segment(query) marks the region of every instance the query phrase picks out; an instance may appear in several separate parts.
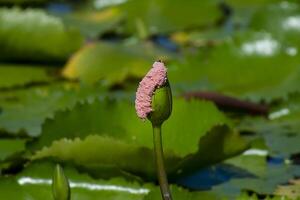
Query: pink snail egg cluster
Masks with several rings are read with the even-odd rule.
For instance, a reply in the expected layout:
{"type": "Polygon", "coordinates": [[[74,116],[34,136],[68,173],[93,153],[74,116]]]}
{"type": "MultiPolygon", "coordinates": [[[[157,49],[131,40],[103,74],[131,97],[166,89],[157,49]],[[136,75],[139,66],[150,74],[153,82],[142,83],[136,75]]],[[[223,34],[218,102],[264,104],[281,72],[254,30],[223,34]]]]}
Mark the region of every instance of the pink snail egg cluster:
{"type": "Polygon", "coordinates": [[[151,105],[152,101],[152,97],[156,89],[162,86],[166,83],[167,77],[167,70],[163,62],[154,62],[153,66],[151,69],[142,80],[140,83],[136,93],[135,107],[138,117],[142,119],[146,119],[149,113],[153,111],[151,105]]]}

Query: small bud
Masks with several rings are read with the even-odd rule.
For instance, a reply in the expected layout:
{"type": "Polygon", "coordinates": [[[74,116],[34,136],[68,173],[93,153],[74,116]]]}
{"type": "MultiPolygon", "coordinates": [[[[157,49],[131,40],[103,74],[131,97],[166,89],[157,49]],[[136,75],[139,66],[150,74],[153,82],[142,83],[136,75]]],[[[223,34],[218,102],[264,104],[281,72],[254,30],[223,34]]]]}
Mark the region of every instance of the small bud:
{"type": "Polygon", "coordinates": [[[152,111],[153,112],[149,113],[148,118],[152,123],[154,126],[159,125],[161,125],[164,121],[168,119],[171,113],[172,109],[172,98],[171,89],[169,85],[169,82],[167,81],[164,86],[155,90],[153,95],[152,98],[152,111]]]}
{"type": "Polygon", "coordinates": [[[64,174],[64,172],[60,165],[58,163],[55,168],[53,177],[52,188],[54,200],[70,200],[70,190],[69,183],[67,178],[64,174]]]}
{"type": "Polygon", "coordinates": [[[137,114],[142,120],[147,118],[151,121],[153,125],[160,125],[170,116],[172,108],[172,98],[171,89],[167,77],[167,70],[164,65],[161,61],[156,61],[151,69],[142,80],[139,85],[136,95],[136,99],[135,104],[137,114]]]}

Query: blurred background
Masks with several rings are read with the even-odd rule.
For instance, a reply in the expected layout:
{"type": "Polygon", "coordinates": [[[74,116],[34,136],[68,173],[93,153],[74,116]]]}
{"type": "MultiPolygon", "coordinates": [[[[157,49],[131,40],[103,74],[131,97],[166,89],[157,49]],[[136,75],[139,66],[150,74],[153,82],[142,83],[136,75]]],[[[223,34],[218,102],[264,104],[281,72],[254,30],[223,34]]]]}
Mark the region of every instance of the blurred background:
{"type": "Polygon", "coordinates": [[[0,196],[5,199],[44,200],[52,199],[51,188],[51,178],[55,164],[59,162],[63,166],[71,184],[72,199],[143,200],[160,198],[152,152],[152,133],[150,123],[139,120],[135,114],[134,103],[135,93],[139,82],[148,71],[155,60],[162,60],[168,68],[168,75],[173,94],[173,113],[163,128],[163,136],[167,169],[175,199],[295,199],[300,197],[300,75],[300,2],[295,0],[74,0],[0,0],[0,196]]]}

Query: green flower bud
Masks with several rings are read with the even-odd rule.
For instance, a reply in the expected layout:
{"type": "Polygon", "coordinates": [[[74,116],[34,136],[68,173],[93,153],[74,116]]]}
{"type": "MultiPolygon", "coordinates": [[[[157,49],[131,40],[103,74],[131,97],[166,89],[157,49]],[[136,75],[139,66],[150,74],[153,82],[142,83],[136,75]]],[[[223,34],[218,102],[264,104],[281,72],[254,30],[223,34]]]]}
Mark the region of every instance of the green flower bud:
{"type": "Polygon", "coordinates": [[[70,200],[70,190],[69,183],[67,178],[64,174],[64,172],[60,165],[58,163],[55,168],[53,177],[52,188],[54,200],[70,200]]]}
{"type": "Polygon", "coordinates": [[[172,108],[172,95],[170,86],[168,80],[167,80],[165,84],[161,87],[155,90],[153,95],[152,97],[152,101],[151,105],[152,109],[152,112],[149,113],[148,118],[152,123],[154,126],[158,126],[161,125],[164,121],[168,119],[171,114],[172,108]]]}

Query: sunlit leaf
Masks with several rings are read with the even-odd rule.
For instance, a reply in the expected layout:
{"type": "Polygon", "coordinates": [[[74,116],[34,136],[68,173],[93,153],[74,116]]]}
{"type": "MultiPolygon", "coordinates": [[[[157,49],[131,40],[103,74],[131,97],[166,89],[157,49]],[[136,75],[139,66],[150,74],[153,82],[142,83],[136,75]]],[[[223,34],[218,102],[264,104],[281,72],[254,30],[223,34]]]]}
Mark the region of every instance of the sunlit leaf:
{"type": "Polygon", "coordinates": [[[1,109],[0,116],[0,128],[3,132],[14,135],[21,134],[26,134],[32,136],[38,136],[41,131],[41,126],[45,119],[52,116],[55,111],[71,107],[81,100],[84,100],[91,96],[94,97],[100,94],[104,90],[96,86],[95,88],[79,87],[75,84],[70,84],[67,83],[63,84],[55,84],[48,86],[33,87],[29,89],[1,92],[0,99],[0,105],[1,109]]]}
{"type": "MultiPolygon", "coordinates": [[[[78,173],[77,171],[70,167],[65,167],[64,169],[65,173],[69,180],[71,188],[71,199],[82,199],[86,200],[93,199],[108,199],[115,200],[119,199],[126,200],[142,200],[149,192],[153,186],[149,185],[141,185],[135,182],[128,182],[121,178],[117,178],[109,180],[95,180],[87,175],[78,173]]],[[[51,183],[52,181],[52,176],[55,165],[50,163],[41,163],[43,164],[36,163],[28,167],[21,173],[14,177],[0,178],[0,189],[1,197],[7,199],[16,199],[41,200],[39,199],[49,200],[53,199],[51,183]]]]}
{"type": "Polygon", "coordinates": [[[19,153],[25,150],[25,140],[9,139],[0,139],[0,162],[1,162],[17,153],[19,153]]]}
{"type": "Polygon", "coordinates": [[[258,141],[253,141],[251,147],[241,155],[228,159],[224,162],[227,164],[230,164],[240,168],[249,172],[255,176],[264,176],[267,172],[268,168],[267,167],[267,158],[268,152],[266,148],[265,144],[262,144],[262,140],[256,140],[258,141]]]}
{"type": "Polygon", "coordinates": [[[111,8],[99,11],[91,10],[76,10],[73,12],[65,16],[63,16],[64,23],[68,26],[73,27],[77,27],[86,38],[91,38],[95,39],[100,35],[106,31],[110,31],[114,28],[116,28],[116,26],[121,20],[123,16],[119,9],[115,8],[111,8]]]}
{"type": "Polygon", "coordinates": [[[297,48],[293,47],[295,46],[299,47],[300,43],[299,44],[298,36],[300,32],[300,16],[299,11],[300,13],[300,7],[298,3],[289,1],[283,1],[276,4],[272,4],[265,6],[258,10],[256,12],[252,18],[249,26],[253,29],[261,31],[267,31],[271,33],[279,39],[288,42],[286,43],[290,46],[288,50],[292,54],[297,54],[298,52],[297,48]]]}
{"type": "MultiPolygon", "coordinates": [[[[70,148],[70,154],[65,154],[67,160],[71,160],[80,164],[86,165],[97,164],[101,165],[106,164],[115,165],[131,172],[153,176],[154,172],[151,152],[152,146],[152,132],[150,123],[144,123],[138,119],[131,104],[125,101],[117,102],[102,101],[89,104],[78,105],[70,111],[56,113],[54,120],[47,120],[43,127],[42,134],[38,140],[29,145],[30,148],[36,149],[40,149],[46,146],[50,146],[51,142],[65,137],[71,139],[75,139],[75,141],[70,142],[62,140],[58,143],[54,143],[49,149],[44,149],[35,156],[39,157],[52,156],[64,159],[62,151],[66,152],[66,148],[70,148]],[[89,145],[90,138],[86,138],[83,142],[80,141],[76,142],[76,138],[85,138],[90,134],[97,134],[103,136],[98,139],[99,145],[89,145]],[[87,158],[89,162],[83,162],[74,157],[73,151],[84,151],[82,159],[87,158]],[[144,162],[140,156],[148,157],[144,154],[148,154],[149,162],[144,162]],[[103,140],[107,140],[106,144],[103,140]]],[[[243,151],[247,146],[245,142],[240,138],[238,134],[230,129],[231,123],[212,103],[195,101],[187,102],[183,100],[175,100],[172,116],[163,127],[163,134],[165,150],[168,155],[170,169],[170,173],[176,176],[187,173],[190,173],[197,168],[214,163],[243,151]],[[228,126],[217,126],[223,124],[228,126]],[[190,117],[188,121],[185,118],[190,117]]],[[[93,140],[90,142],[95,142],[98,140],[93,140]]]]}
{"type": "Polygon", "coordinates": [[[51,62],[56,61],[63,61],[82,45],[83,39],[77,30],[66,29],[64,25],[60,19],[46,14],[43,10],[37,9],[29,9],[22,10],[18,8],[0,8],[0,41],[1,45],[0,54],[0,60],[11,60],[15,61],[18,60],[51,62]]]}
{"type": "Polygon", "coordinates": [[[131,79],[143,77],[150,68],[156,57],[158,59],[166,56],[165,52],[155,49],[150,43],[141,45],[131,44],[118,44],[101,42],[99,43],[89,44],[75,54],[67,64],[64,69],[63,74],[66,77],[70,79],[79,79],[87,83],[94,83],[100,80],[105,84],[109,85],[122,83],[126,79],[131,79]]]}
{"type": "Polygon", "coordinates": [[[141,37],[145,37],[151,34],[164,33],[186,29],[191,28],[195,28],[215,23],[221,16],[221,11],[218,6],[218,1],[214,0],[202,0],[201,2],[196,0],[191,0],[187,3],[179,0],[157,0],[153,1],[141,0],[130,0],[122,5],[122,9],[127,18],[125,26],[125,31],[130,33],[137,34],[141,37]]]}
{"type": "Polygon", "coordinates": [[[5,64],[0,64],[0,88],[6,88],[18,86],[23,86],[27,84],[40,83],[44,83],[49,81],[53,79],[47,72],[47,68],[44,68],[40,66],[17,65],[5,64]]]}
{"type": "Polygon", "coordinates": [[[191,86],[199,88],[214,90],[233,95],[243,97],[247,97],[257,101],[262,99],[269,100],[276,98],[284,97],[291,92],[299,91],[300,73],[299,58],[293,54],[290,54],[289,47],[286,47],[268,33],[258,33],[248,32],[239,34],[233,38],[227,40],[222,44],[210,49],[200,49],[199,55],[187,55],[183,61],[173,63],[169,65],[169,77],[172,82],[178,85],[186,85],[185,90],[191,86]]]}

